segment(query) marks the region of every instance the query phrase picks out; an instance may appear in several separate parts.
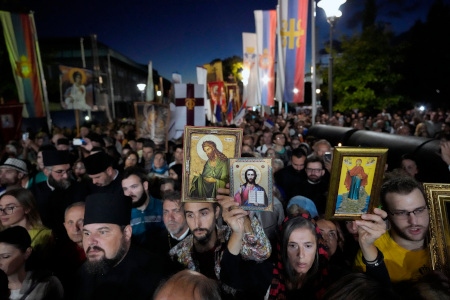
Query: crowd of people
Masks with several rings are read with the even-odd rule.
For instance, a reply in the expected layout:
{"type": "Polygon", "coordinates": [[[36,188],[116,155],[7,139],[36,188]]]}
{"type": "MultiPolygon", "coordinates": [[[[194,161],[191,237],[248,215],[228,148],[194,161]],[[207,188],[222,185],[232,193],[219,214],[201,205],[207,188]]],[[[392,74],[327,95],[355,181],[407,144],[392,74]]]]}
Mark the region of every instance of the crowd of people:
{"type": "MultiPolygon", "coordinates": [[[[272,211],[247,211],[243,194],[258,184],[243,185],[240,196],[230,195],[229,184],[218,187],[214,201],[183,201],[184,147],[182,139],[169,142],[167,149],[160,148],[150,139],[137,136],[134,125],[125,123],[85,124],[78,131],[56,128],[50,133],[30,131],[27,139],[3,142],[0,163],[0,294],[6,299],[342,299],[448,299],[450,295],[448,270],[432,270],[428,242],[430,216],[416,157],[407,152],[402,158],[401,168],[386,171],[380,190],[381,206],[372,210],[362,209],[359,218],[336,220],[326,217],[329,184],[333,176],[331,167],[333,146],[325,139],[307,134],[312,122],[308,112],[283,112],[279,115],[262,117],[256,112],[248,112],[240,126],[243,131],[241,156],[272,158],[273,177],[272,200],[272,211]],[[73,144],[73,138],[80,138],[81,142],[73,144]]],[[[360,113],[319,115],[314,123],[377,131],[393,134],[425,136],[441,140],[442,163],[450,166],[450,116],[441,110],[424,114],[417,110],[389,114],[386,110],[372,117],[360,113]]],[[[366,192],[367,176],[361,166],[361,161],[355,161],[354,168],[348,171],[346,198],[357,202],[366,192]]],[[[246,181],[253,183],[257,175],[251,168],[246,174],[246,181]]]]}

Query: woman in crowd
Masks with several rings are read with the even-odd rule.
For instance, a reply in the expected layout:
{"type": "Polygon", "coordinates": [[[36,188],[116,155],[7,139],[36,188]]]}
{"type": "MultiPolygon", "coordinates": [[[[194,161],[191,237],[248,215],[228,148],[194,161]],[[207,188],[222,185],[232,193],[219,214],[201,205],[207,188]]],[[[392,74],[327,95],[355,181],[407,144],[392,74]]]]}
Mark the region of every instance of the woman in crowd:
{"type": "Polygon", "coordinates": [[[31,239],[26,229],[20,226],[14,226],[6,229],[0,233],[0,252],[1,258],[0,269],[4,271],[8,278],[8,285],[10,292],[10,300],[56,300],[63,299],[63,288],[59,280],[49,272],[35,269],[27,270],[26,264],[32,253],[31,239]]]}
{"type": "Polygon", "coordinates": [[[136,166],[138,162],[139,158],[138,154],[136,151],[132,150],[126,154],[124,158],[123,169],[127,169],[125,168],[136,166]]]}
{"type": "Polygon", "coordinates": [[[169,177],[169,170],[167,162],[166,162],[164,153],[160,151],[159,151],[154,154],[154,156],[151,170],[149,174],[149,177],[161,177],[166,178],[164,177],[169,177]]]}
{"type": "MultiPolygon", "coordinates": [[[[329,275],[327,253],[324,246],[324,242],[319,229],[316,225],[314,220],[310,218],[309,214],[302,215],[289,219],[283,224],[281,236],[280,257],[273,271],[273,278],[269,293],[269,299],[320,299],[327,287],[333,283],[332,277],[329,275]]],[[[381,282],[390,285],[389,275],[385,266],[383,255],[372,243],[386,231],[386,224],[382,218],[387,216],[386,212],[376,208],[373,214],[362,215],[362,220],[353,221],[353,226],[358,228],[360,243],[367,267],[367,274],[373,276],[381,282]]]]}
{"type": "Polygon", "coordinates": [[[0,199],[0,219],[2,227],[5,228],[20,226],[27,230],[31,238],[31,245],[33,248],[35,253],[33,262],[43,266],[49,261],[53,244],[53,240],[52,231],[43,225],[38,211],[36,206],[34,197],[30,190],[22,188],[13,189],[3,194],[0,199]]]}

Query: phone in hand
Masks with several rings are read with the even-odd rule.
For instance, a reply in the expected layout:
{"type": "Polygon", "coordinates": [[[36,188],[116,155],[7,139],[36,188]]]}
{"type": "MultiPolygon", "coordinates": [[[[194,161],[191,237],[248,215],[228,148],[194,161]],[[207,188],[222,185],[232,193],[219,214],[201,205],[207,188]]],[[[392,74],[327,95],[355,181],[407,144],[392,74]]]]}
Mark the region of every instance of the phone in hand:
{"type": "Polygon", "coordinates": [[[324,157],[324,161],[327,162],[331,162],[332,158],[332,153],[330,152],[325,152],[324,157]]]}
{"type": "Polygon", "coordinates": [[[86,145],[86,143],[83,139],[79,138],[75,138],[76,139],[73,139],[72,143],[75,147],[76,146],[86,145]]]}
{"type": "Polygon", "coordinates": [[[26,132],[22,134],[22,140],[25,141],[29,139],[29,134],[30,133],[26,132]]]}

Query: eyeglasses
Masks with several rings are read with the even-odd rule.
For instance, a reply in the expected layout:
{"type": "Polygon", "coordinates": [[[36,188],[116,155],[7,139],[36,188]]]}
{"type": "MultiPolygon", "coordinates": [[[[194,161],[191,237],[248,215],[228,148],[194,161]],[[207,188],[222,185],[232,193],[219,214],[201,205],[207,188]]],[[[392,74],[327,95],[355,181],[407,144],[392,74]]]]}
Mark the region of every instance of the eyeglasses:
{"type": "Polygon", "coordinates": [[[306,170],[305,168],[306,172],[313,173],[319,173],[324,169],[316,169],[306,168],[306,170]]]}
{"type": "Polygon", "coordinates": [[[407,219],[410,215],[411,213],[415,215],[413,216],[420,217],[427,211],[427,207],[425,206],[421,207],[420,207],[412,211],[401,210],[397,211],[388,211],[391,215],[398,219],[407,219]]]}
{"type": "Polygon", "coordinates": [[[7,206],[9,207],[1,208],[0,209],[0,213],[7,215],[11,215],[13,212],[15,208],[20,207],[22,206],[7,206]]]}
{"type": "Polygon", "coordinates": [[[65,174],[70,175],[72,171],[71,169],[63,170],[56,170],[50,169],[50,171],[55,173],[59,175],[59,176],[63,176],[65,174]]]}

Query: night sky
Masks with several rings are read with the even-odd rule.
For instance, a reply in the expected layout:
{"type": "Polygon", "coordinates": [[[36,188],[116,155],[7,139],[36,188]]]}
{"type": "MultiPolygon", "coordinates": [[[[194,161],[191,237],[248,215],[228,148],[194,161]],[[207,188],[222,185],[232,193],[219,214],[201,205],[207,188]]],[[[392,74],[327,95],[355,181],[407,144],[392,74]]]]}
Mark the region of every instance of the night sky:
{"type": "MultiPolygon", "coordinates": [[[[181,73],[183,82],[196,82],[195,67],[200,66],[217,58],[222,59],[235,55],[242,56],[242,32],[255,32],[253,10],[275,9],[278,0],[230,0],[226,1],[210,0],[164,0],[160,1],[148,0],[130,0],[126,1],[110,0],[80,0],[71,2],[58,0],[41,0],[39,1],[29,1],[29,6],[35,13],[35,20],[39,37],[68,37],[85,36],[96,33],[99,41],[139,63],[146,64],[151,60],[154,68],[164,77],[170,79],[173,72],[181,73]]],[[[376,0],[379,8],[377,22],[388,22],[396,33],[407,31],[418,19],[425,21],[432,0],[376,0]]],[[[334,37],[338,38],[341,34],[350,34],[360,29],[360,17],[364,0],[348,0],[341,8],[343,15],[338,21],[334,37]]],[[[329,39],[329,27],[322,9],[318,8],[316,20],[319,49],[329,39]]],[[[308,57],[306,66],[308,69],[311,63],[308,57]]],[[[307,53],[309,57],[310,44],[307,53]]],[[[450,0],[444,0],[447,4],[450,0]]]]}

